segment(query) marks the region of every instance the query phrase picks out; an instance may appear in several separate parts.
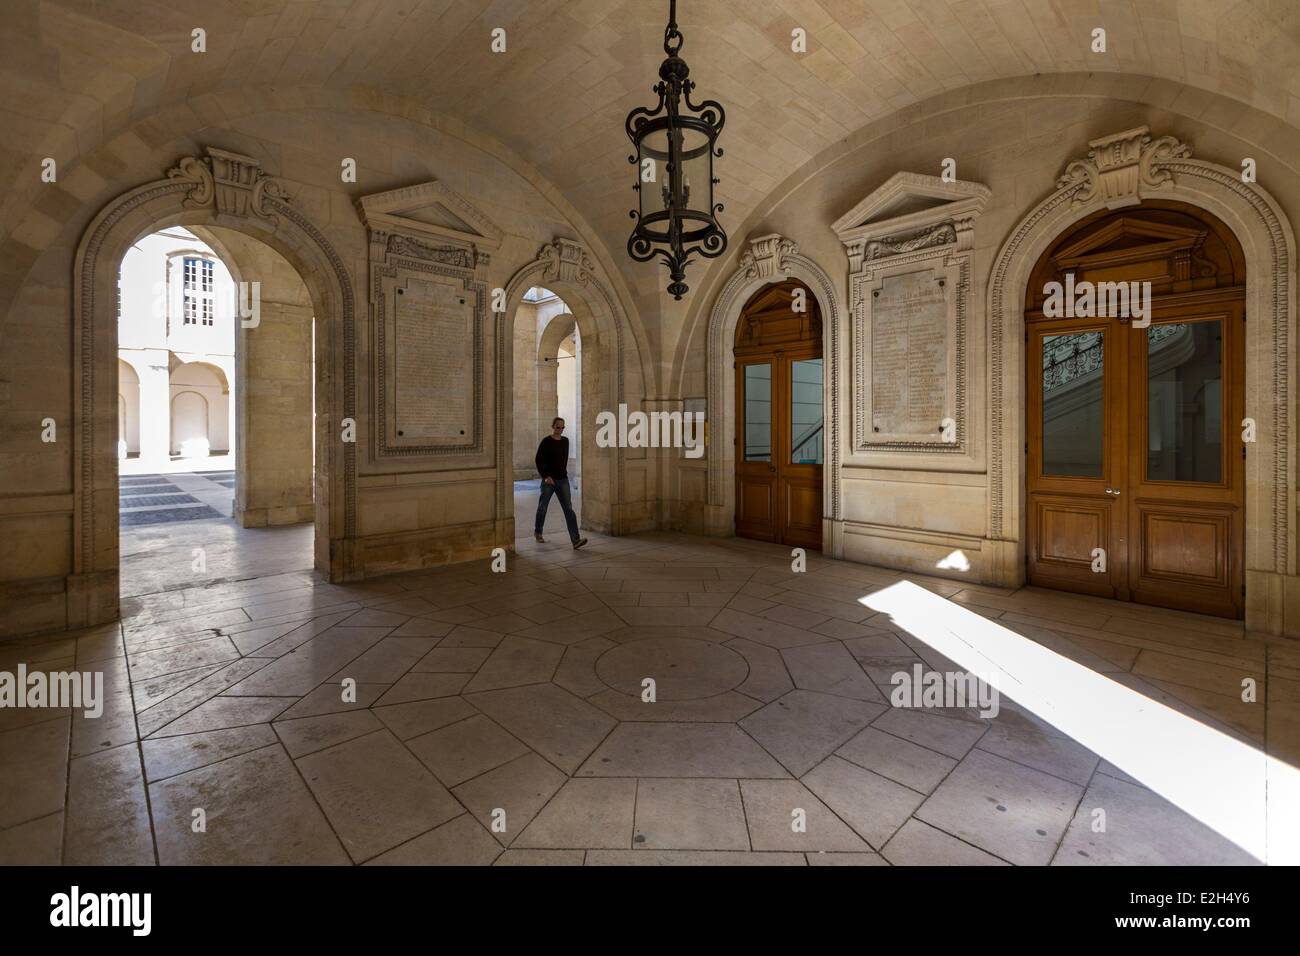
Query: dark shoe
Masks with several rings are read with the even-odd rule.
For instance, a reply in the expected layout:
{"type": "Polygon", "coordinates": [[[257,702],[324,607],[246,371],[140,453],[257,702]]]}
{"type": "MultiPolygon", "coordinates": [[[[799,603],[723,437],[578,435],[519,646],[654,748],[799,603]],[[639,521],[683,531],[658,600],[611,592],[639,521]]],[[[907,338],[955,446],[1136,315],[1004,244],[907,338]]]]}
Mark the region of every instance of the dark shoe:
{"type": "Polygon", "coordinates": [[[535,532],[535,540],[540,543],[544,543],[543,535],[539,532],[535,532]]]}
{"type": "Polygon", "coordinates": [[[588,543],[588,539],[584,538],[580,538],[579,540],[573,543],[573,549],[576,550],[581,548],[588,543]]]}

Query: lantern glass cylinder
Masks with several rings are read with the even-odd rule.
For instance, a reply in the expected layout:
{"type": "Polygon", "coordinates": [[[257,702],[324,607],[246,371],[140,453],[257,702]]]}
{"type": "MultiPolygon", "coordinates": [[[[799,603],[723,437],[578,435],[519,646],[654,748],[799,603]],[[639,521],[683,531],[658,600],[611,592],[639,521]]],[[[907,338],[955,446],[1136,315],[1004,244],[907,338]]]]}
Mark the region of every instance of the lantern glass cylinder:
{"type": "MultiPolygon", "coordinates": [[[[680,126],[674,129],[663,127],[646,131],[638,143],[639,204],[642,228],[648,233],[659,238],[667,238],[672,214],[685,215],[688,220],[706,218],[711,210],[712,155],[710,137],[702,131],[689,127],[680,126]],[[691,208],[704,212],[704,217],[688,215],[691,208]]],[[[689,231],[694,224],[688,221],[681,224],[682,231],[689,231]]]]}

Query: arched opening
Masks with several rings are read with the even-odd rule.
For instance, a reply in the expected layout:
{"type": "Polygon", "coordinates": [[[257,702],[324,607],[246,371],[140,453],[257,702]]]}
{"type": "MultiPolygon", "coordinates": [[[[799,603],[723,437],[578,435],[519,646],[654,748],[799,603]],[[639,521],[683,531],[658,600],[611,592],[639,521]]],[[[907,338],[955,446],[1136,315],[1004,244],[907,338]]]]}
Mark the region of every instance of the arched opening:
{"type": "Polygon", "coordinates": [[[1084,218],[1054,240],[1037,260],[1026,290],[1026,422],[1027,576],[1032,584],[1237,618],[1244,614],[1246,495],[1242,420],[1245,416],[1245,257],[1228,226],[1204,210],[1177,202],[1153,200],[1116,211],[1102,210],[1084,218]]]}
{"type": "Polygon", "coordinates": [[[710,306],[706,330],[705,355],[708,418],[710,431],[705,458],[707,502],[699,526],[710,535],[732,535],[737,533],[737,463],[741,454],[737,398],[740,393],[735,345],[745,305],[765,288],[795,279],[807,290],[809,309],[815,304],[825,330],[821,338],[824,359],[822,407],[825,411],[821,497],[821,548],[828,557],[843,557],[844,546],[838,474],[840,462],[840,415],[836,389],[840,376],[840,355],[845,351],[842,295],[824,268],[800,252],[794,240],[775,234],[749,238],[749,249],[741,255],[737,267],[710,306]]]}
{"type": "MultiPolygon", "coordinates": [[[[629,321],[621,303],[582,244],[558,237],[540,249],[537,258],[516,271],[505,287],[506,308],[497,324],[500,367],[506,371],[496,384],[496,408],[506,413],[497,417],[498,516],[503,526],[516,523],[511,477],[515,443],[511,381],[521,362],[534,362],[534,352],[516,356],[513,321],[530,288],[545,287],[561,297],[572,314],[580,340],[580,372],[575,377],[580,401],[580,459],[582,472],[582,529],[616,536],[651,526],[653,520],[645,496],[652,481],[644,449],[623,449],[615,443],[596,443],[596,420],[602,411],[616,415],[630,393],[638,395],[652,377],[641,360],[648,348],[643,336],[629,321]]],[[[516,541],[513,530],[501,529],[502,541],[516,541]]]]}
{"type": "Polygon", "coordinates": [[[734,345],[736,389],[735,529],[736,535],[820,550],[822,545],[824,434],[822,323],[820,308],[811,289],[797,278],[759,288],[744,305],[736,328],[734,345]]]}
{"type": "MultiPolygon", "coordinates": [[[[575,316],[563,298],[545,287],[531,287],[524,295],[514,315],[513,342],[516,359],[513,380],[513,456],[515,537],[529,538],[536,533],[541,480],[535,461],[551,443],[554,420],[563,419],[562,439],[567,448],[565,471],[571,505],[580,520],[582,498],[581,467],[583,435],[581,389],[582,367],[581,339],[575,316]],[[534,362],[527,362],[526,356],[535,356],[534,362]]],[[[561,502],[552,500],[547,503],[541,531],[562,540],[566,521],[561,502]]]]}
{"type": "Polygon", "coordinates": [[[134,595],[217,580],[254,568],[257,572],[288,572],[313,567],[314,475],[314,309],[308,288],[296,269],[269,244],[225,226],[196,225],[158,227],[135,240],[122,257],[119,269],[118,345],[119,363],[119,524],[122,540],[122,594],[134,595]]]}

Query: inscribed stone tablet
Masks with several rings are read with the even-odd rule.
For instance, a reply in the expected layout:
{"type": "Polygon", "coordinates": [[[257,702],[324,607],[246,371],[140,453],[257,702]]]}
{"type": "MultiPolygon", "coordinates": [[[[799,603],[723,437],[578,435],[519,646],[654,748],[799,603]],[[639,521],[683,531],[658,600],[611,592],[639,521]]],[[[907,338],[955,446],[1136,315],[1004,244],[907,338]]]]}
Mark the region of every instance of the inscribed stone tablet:
{"type": "Polygon", "coordinates": [[[461,444],[472,441],[473,356],[472,309],[463,294],[451,284],[409,277],[403,293],[395,298],[395,423],[402,438],[461,444]]]}
{"type": "Polygon", "coordinates": [[[948,406],[948,319],[947,294],[934,271],[927,270],[884,278],[880,294],[871,300],[872,423],[875,437],[908,435],[926,439],[937,436],[948,406]]]}

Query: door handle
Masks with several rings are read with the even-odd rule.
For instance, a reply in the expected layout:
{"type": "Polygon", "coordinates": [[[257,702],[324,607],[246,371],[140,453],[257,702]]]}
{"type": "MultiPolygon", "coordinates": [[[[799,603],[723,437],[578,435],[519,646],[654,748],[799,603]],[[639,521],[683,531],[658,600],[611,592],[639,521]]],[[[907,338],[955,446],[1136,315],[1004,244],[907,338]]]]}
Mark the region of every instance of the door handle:
{"type": "Polygon", "coordinates": [[[1121,490],[1117,488],[1113,489],[1110,487],[1105,488],[1105,492],[1109,495],[1119,496],[1121,494],[1121,490]]]}

